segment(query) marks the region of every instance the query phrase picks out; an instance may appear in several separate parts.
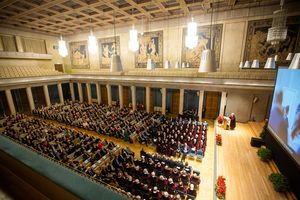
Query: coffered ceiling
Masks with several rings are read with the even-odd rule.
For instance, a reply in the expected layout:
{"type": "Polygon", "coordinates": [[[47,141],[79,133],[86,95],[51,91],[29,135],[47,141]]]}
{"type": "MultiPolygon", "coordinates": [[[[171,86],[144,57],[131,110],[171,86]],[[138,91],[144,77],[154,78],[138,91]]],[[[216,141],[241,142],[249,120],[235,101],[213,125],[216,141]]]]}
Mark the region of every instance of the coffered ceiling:
{"type": "MultiPolygon", "coordinates": [[[[102,29],[112,27],[112,24],[115,22],[117,26],[130,24],[137,21],[148,20],[154,21],[169,18],[175,18],[184,16],[188,16],[192,14],[197,15],[203,13],[211,12],[212,8],[217,11],[225,10],[238,9],[248,7],[253,7],[261,5],[279,5],[279,0],[2,0],[0,3],[0,27],[6,27],[24,29],[45,33],[59,35],[57,34],[69,35],[87,31],[92,27],[95,29],[102,29]]],[[[291,1],[300,1],[298,0],[288,0],[291,1]]]]}

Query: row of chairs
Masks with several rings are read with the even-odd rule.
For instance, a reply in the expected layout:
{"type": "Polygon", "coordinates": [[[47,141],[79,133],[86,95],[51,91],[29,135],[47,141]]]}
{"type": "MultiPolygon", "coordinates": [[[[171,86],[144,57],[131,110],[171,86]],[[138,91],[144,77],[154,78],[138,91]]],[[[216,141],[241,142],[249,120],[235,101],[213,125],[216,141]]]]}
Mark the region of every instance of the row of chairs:
{"type": "Polygon", "coordinates": [[[44,76],[59,75],[63,73],[57,71],[53,69],[46,69],[36,66],[30,66],[26,67],[22,66],[0,66],[0,78],[11,78],[37,76],[44,76]]]}

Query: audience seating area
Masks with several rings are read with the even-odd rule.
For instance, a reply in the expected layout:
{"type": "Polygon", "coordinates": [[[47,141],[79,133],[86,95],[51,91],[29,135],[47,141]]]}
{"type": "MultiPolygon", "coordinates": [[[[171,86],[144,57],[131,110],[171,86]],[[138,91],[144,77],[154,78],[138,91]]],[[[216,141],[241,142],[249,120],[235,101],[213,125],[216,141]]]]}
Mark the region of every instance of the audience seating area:
{"type": "Polygon", "coordinates": [[[143,135],[150,129],[155,126],[159,123],[158,119],[159,115],[155,114],[148,114],[143,111],[137,111],[133,112],[128,108],[125,107],[121,109],[117,107],[110,107],[105,105],[93,104],[81,103],[69,101],[62,105],[58,104],[53,105],[50,107],[45,107],[39,108],[33,111],[33,113],[46,119],[56,120],[70,125],[86,129],[95,131],[98,133],[116,137],[124,139],[126,141],[133,142],[134,139],[143,135]]]}
{"type": "Polygon", "coordinates": [[[87,175],[94,176],[96,172],[99,172],[100,168],[112,159],[111,156],[118,153],[120,149],[119,145],[116,145],[112,142],[103,141],[98,138],[91,137],[75,130],[70,129],[37,119],[30,118],[24,115],[18,115],[15,117],[9,116],[1,122],[2,129],[1,133],[18,142],[45,156],[82,173],[87,175]]]}
{"type": "Polygon", "coordinates": [[[195,199],[200,182],[200,172],[193,171],[192,167],[156,154],[150,154],[141,149],[140,156],[139,160],[132,151],[128,147],[120,149],[119,145],[84,134],[78,131],[61,126],[39,119],[30,118],[25,115],[22,114],[14,116],[10,116],[0,120],[0,130],[2,134],[48,158],[53,160],[71,169],[96,181],[119,188],[118,191],[123,193],[134,199],[182,199],[195,199]]]}
{"type": "Polygon", "coordinates": [[[163,118],[161,125],[157,131],[157,135],[155,136],[153,141],[156,145],[157,151],[158,153],[167,155],[168,156],[176,156],[176,152],[181,154],[188,155],[199,158],[200,159],[204,157],[206,148],[207,129],[208,125],[206,122],[201,122],[194,120],[188,119],[190,120],[179,118],[173,119],[163,118]]]}
{"type": "Polygon", "coordinates": [[[33,114],[37,115],[46,119],[56,120],[70,125],[89,130],[95,131],[98,133],[124,139],[126,141],[133,142],[136,138],[140,143],[145,144],[153,143],[156,147],[158,153],[164,154],[168,156],[176,156],[176,151],[179,155],[183,154],[184,158],[188,155],[200,159],[204,157],[206,148],[207,126],[209,124],[199,122],[195,119],[190,119],[188,120],[181,117],[173,118],[168,118],[156,113],[147,113],[143,110],[139,111],[133,111],[125,107],[121,109],[117,107],[110,107],[105,105],[81,103],[76,102],[66,101],[65,104],[56,104],[49,107],[44,107],[33,110],[33,114]]]}
{"type": "Polygon", "coordinates": [[[57,71],[53,69],[54,70],[49,69],[45,69],[37,66],[30,66],[26,67],[22,66],[0,66],[0,78],[9,78],[26,77],[39,76],[43,76],[60,75],[64,73],[62,73],[57,71]]]}
{"type": "Polygon", "coordinates": [[[131,153],[122,150],[118,156],[113,161],[112,165],[104,169],[99,176],[99,179],[109,184],[115,184],[115,186],[120,188],[126,192],[134,195],[139,199],[164,199],[168,200],[175,199],[195,199],[197,195],[197,191],[200,183],[200,172],[193,171],[192,166],[184,165],[180,162],[174,161],[158,155],[156,154],[149,154],[142,150],[140,154],[142,156],[138,159],[131,153]]]}

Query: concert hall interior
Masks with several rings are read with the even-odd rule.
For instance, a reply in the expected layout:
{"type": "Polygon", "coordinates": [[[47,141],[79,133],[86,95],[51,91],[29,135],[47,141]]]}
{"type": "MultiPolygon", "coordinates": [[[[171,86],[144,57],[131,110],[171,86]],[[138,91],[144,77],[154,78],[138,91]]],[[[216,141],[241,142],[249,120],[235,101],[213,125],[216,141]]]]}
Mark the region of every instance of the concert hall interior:
{"type": "Polygon", "coordinates": [[[233,200],[295,200],[300,198],[300,0],[2,0],[0,4],[0,199],[96,199],[115,200],[119,199],[208,200],[228,199],[233,200]]]}

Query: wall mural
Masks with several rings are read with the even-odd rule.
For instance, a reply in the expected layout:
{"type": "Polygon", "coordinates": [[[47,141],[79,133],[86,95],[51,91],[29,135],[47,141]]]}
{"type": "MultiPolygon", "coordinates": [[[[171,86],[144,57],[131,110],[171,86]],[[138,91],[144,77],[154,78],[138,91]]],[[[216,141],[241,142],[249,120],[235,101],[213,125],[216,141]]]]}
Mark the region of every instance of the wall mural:
{"type": "Polygon", "coordinates": [[[217,24],[212,26],[212,39],[211,41],[210,38],[210,26],[202,26],[198,27],[197,31],[198,39],[198,44],[195,48],[191,49],[185,47],[185,39],[187,32],[187,28],[183,29],[182,50],[182,55],[181,59],[183,63],[184,62],[189,63],[190,67],[198,68],[201,60],[201,57],[203,50],[210,48],[210,42],[212,41],[213,49],[215,50],[216,62],[218,68],[219,66],[220,54],[222,38],[222,33],[223,25],[221,24],[217,24]]]}
{"type": "Polygon", "coordinates": [[[158,68],[163,66],[163,31],[157,31],[153,32],[145,32],[143,35],[139,34],[138,37],[139,45],[139,49],[135,55],[135,63],[136,68],[146,68],[148,58],[152,58],[158,68]]]}
{"type": "Polygon", "coordinates": [[[274,46],[267,42],[267,34],[268,30],[272,25],[272,19],[258,20],[248,22],[248,29],[247,33],[245,51],[244,60],[254,61],[252,60],[257,59],[260,61],[260,66],[263,67],[268,57],[278,55],[278,59],[277,64],[278,66],[288,64],[285,60],[289,52],[293,52],[300,49],[300,37],[299,32],[300,16],[296,16],[292,17],[288,17],[287,22],[288,30],[287,39],[279,44],[274,46]]]}
{"type": "Polygon", "coordinates": [[[117,54],[120,55],[120,36],[117,36],[116,39],[116,45],[115,42],[115,38],[113,37],[106,38],[102,38],[98,40],[99,53],[100,63],[100,67],[101,69],[110,68],[111,58],[111,57],[116,49],[117,54]]]}
{"type": "Polygon", "coordinates": [[[82,41],[78,42],[71,42],[69,43],[70,51],[70,55],[72,67],[74,69],[85,69],[89,68],[89,61],[87,49],[87,41],[82,41]]]}

